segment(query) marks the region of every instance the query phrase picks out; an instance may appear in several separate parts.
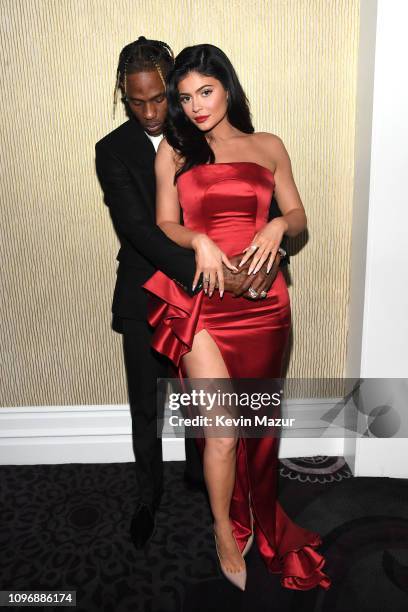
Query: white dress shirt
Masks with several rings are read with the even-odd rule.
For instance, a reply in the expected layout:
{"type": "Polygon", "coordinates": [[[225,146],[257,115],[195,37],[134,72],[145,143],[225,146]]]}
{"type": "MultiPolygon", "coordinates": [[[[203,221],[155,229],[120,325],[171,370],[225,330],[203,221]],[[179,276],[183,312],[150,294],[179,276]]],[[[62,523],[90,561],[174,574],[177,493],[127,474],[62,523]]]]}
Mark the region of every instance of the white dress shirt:
{"type": "Polygon", "coordinates": [[[163,134],[156,136],[149,135],[146,131],[145,133],[147,136],[151,141],[154,147],[156,152],[160,143],[163,138],[163,134]]]}

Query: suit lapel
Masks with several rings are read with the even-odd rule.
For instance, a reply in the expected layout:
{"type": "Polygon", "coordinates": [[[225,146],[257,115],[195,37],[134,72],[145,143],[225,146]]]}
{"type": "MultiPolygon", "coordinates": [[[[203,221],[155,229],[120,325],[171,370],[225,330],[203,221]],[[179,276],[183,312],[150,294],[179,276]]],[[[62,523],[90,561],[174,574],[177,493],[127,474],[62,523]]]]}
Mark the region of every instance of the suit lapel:
{"type": "Polygon", "coordinates": [[[152,143],[136,120],[130,119],[129,124],[128,153],[129,165],[140,190],[146,207],[149,211],[152,221],[155,222],[155,200],[156,190],[155,185],[154,162],[156,153],[152,143]]]}
{"type": "Polygon", "coordinates": [[[133,151],[137,150],[137,164],[143,166],[148,170],[152,171],[154,175],[154,168],[155,150],[152,143],[136,120],[131,119],[129,123],[131,137],[129,140],[132,147],[133,151]]]}

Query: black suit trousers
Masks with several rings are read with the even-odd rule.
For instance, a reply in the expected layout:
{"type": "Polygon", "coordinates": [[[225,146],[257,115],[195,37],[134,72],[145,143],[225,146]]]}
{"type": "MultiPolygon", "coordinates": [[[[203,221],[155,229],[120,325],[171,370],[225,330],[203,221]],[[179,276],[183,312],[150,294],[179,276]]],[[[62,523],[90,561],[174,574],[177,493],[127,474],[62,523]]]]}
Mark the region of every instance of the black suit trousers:
{"type": "MultiPolygon", "coordinates": [[[[161,439],[158,435],[157,422],[158,415],[157,408],[157,378],[169,378],[169,363],[167,359],[159,354],[151,348],[151,340],[153,331],[147,322],[142,321],[121,319],[125,367],[132,423],[132,441],[135,458],[135,465],[140,501],[151,507],[156,507],[159,503],[163,488],[163,475],[162,444],[161,439]]],[[[186,471],[190,478],[198,483],[203,481],[201,461],[195,443],[194,439],[186,439],[185,443],[187,464],[186,471]]]]}

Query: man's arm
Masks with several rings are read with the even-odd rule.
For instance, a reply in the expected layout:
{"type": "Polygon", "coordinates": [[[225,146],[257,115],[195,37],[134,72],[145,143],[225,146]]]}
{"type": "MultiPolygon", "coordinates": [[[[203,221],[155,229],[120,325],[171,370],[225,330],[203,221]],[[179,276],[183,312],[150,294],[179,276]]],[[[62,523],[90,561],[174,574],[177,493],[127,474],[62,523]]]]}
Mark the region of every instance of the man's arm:
{"type": "Polygon", "coordinates": [[[167,237],[151,220],[148,212],[142,202],[142,197],[124,164],[103,144],[99,143],[96,146],[96,166],[97,174],[105,196],[105,202],[108,206],[114,226],[119,235],[123,235],[135,249],[153,265],[175,281],[190,295],[194,295],[200,288],[199,286],[192,292],[192,284],[195,273],[195,256],[193,250],[181,248],[167,237]]]}

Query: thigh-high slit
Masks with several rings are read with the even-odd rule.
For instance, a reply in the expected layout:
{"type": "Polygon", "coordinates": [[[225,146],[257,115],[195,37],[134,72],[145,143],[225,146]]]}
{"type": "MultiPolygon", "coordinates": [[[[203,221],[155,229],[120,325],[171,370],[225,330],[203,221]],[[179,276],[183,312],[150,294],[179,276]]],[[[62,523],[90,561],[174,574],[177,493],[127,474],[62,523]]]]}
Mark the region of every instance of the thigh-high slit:
{"type": "MultiPolygon", "coordinates": [[[[217,344],[232,380],[280,378],[282,362],[290,327],[290,305],[288,292],[283,274],[280,270],[265,299],[257,301],[234,297],[226,292],[222,299],[216,291],[211,298],[201,292],[192,299],[174,282],[159,271],[143,285],[153,296],[149,306],[149,322],[155,329],[152,346],[158,351],[168,356],[179,369],[184,355],[191,350],[194,335],[205,328],[217,344]]],[[[261,554],[269,570],[281,574],[281,581],[284,586],[294,589],[309,589],[317,585],[328,588],[331,580],[321,571],[325,560],[315,549],[321,542],[319,534],[300,528],[289,519],[277,501],[277,439],[272,437],[252,438],[241,436],[238,442],[236,457],[236,476],[230,511],[236,537],[242,550],[250,532],[249,498],[252,505],[255,522],[256,540],[261,554]]],[[[272,197],[275,187],[275,178],[271,170],[255,162],[237,161],[227,163],[199,164],[180,174],[177,180],[177,191],[185,226],[193,231],[206,234],[229,257],[242,252],[268,221],[272,197]]],[[[202,448],[205,441],[197,439],[202,448]]]]}
{"type": "MultiPolygon", "coordinates": [[[[181,377],[186,374],[183,368],[183,357],[191,348],[195,335],[205,329],[217,345],[231,379],[249,378],[269,379],[281,377],[282,359],[287,344],[291,320],[289,296],[284,276],[280,271],[266,299],[261,302],[252,302],[243,298],[237,299],[226,293],[222,299],[216,292],[210,299],[202,293],[188,302],[180,300],[181,290],[174,284],[170,292],[159,283],[160,273],[146,283],[144,287],[153,293],[148,314],[150,322],[156,329],[153,347],[169,356],[177,366],[181,377]]],[[[297,525],[290,520],[277,500],[278,458],[279,439],[275,437],[256,438],[239,436],[236,450],[236,474],[230,509],[230,518],[239,547],[242,551],[251,532],[250,504],[252,509],[256,541],[261,555],[271,573],[281,574],[281,585],[294,589],[310,589],[318,584],[327,589],[331,580],[321,571],[325,561],[315,548],[322,543],[320,536],[297,525]]],[[[197,438],[196,442],[203,457],[205,438],[197,438]]]]}

